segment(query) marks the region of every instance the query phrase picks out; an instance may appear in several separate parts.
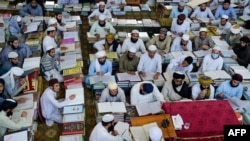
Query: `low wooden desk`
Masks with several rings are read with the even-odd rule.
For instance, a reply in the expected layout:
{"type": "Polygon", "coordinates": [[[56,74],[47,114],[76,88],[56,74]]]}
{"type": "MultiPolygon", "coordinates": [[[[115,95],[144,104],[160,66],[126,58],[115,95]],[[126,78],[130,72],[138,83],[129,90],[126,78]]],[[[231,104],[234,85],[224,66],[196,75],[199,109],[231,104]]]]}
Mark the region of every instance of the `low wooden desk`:
{"type": "Polygon", "coordinates": [[[154,115],[139,117],[131,117],[131,126],[141,126],[145,124],[147,124],[153,122],[157,122],[158,125],[161,129],[163,133],[163,137],[166,139],[173,139],[177,137],[173,124],[173,123],[169,114],[163,114],[159,115],[154,115]],[[169,119],[169,126],[166,128],[161,127],[161,124],[163,119],[169,119]]]}

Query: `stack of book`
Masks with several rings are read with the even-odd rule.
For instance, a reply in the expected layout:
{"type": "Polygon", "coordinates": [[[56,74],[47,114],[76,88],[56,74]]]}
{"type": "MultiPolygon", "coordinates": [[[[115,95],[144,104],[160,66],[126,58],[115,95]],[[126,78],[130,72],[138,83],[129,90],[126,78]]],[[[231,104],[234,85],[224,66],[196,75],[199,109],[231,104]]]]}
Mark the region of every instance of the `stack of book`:
{"type": "Polygon", "coordinates": [[[78,12],[81,11],[82,11],[83,6],[80,2],[80,4],[74,4],[73,7],[73,11],[77,12],[78,10],[78,12]]]}
{"type": "Polygon", "coordinates": [[[133,75],[126,73],[116,73],[117,82],[118,86],[123,87],[130,87],[139,82],[142,80],[137,72],[136,74],[135,72],[135,75],[133,75]]]}
{"type": "Polygon", "coordinates": [[[55,4],[55,2],[53,1],[46,1],[44,7],[47,9],[53,9],[55,4]]]}
{"type": "Polygon", "coordinates": [[[1,0],[0,3],[0,8],[7,8],[9,4],[9,1],[1,0]]]}

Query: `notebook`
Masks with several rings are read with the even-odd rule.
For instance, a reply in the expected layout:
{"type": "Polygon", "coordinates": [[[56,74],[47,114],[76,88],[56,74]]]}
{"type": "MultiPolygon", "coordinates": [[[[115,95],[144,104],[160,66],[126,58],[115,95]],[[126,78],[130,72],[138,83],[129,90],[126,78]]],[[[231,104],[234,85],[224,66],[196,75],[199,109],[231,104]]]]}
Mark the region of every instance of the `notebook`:
{"type": "Polygon", "coordinates": [[[143,116],[152,114],[156,114],[161,112],[161,105],[160,101],[154,101],[156,102],[144,103],[140,103],[136,104],[136,106],[137,112],[139,116],[143,116]]]}
{"type": "Polygon", "coordinates": [[[126,107],[124,103],[122,102],[100,102],[102,103],[97,103],[97,108],[99,113],[126,113],[127,111],[126,112],[126,107]]]}

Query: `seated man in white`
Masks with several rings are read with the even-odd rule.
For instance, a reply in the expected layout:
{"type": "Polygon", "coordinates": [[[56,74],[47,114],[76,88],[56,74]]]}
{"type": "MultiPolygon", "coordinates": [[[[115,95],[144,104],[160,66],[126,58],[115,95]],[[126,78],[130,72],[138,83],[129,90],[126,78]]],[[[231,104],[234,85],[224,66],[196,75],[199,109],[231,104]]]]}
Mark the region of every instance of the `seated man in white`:
{"type": "Polygon", "coordinates": [[[207,35],[207,28],[203,27],[201,27],[199,31],[199,36],[196,36],[194,39],[195,50],[197,51],[198,50],[208,50],[214,46],[214,42],[211,37],[207,35]]]}
{"type": "Polygon", "coordinates": [[[213,81],[211,77],[203,75],[198,78],[199,83],[196,83],[196,84],[192,86],[192,99],[195,100],[214,99],[214,95],[215,91],[213,84],[212,86],[213,81]]]}
{"type": "Polygon", "coordinates": [[[109,86],[103,90],[101,94],[101,97],[99,98],[99,102],[124,102],[126,105],[126,99],[125,94],[123,89],[118,86],[116,82],[111,82],[107,85],[109,86]]]}
{"type": "Polygon", "coordinates": [[[190,94],[189,90],[188,85],[184,80],[185,78],[185,74],[181,72],[174,72],[172,81],[167,81],[165,82],[163,87],[161,91],[162,95],[163,93],[164,100],[168,101],[166,102],[175,101],[179,101],[185,99],[190,99],[191,92],[190,94]]]}
{"type": "Polygon", "coordinates": [[[174,36],[180,36],[180,37],[184,34],[190,31],[190,23],[186,20],[186,16],[184,14],[180,14],[176,20],[175,18],[172,22],[171,27],[171,32],[172,32],[174,36]]]}
{"type": "Polygon", "coordinates": [[[123,7],[127,5],[126,0],[107,0],[107,4],[106,2],[107,8],[114,7],[121,8],[125,8],[123,7]]]}
{"type": "Polygon", "coordinates": [[[214,20],[215,18],[209,7],[207,7],[207,3],[202,3],[204,4],[200,4],[198,8],[197,6],[194,11],[191,16],[190,16],[192,20],[195,20],[199,22],[199,23],[203,22],[202,19],[206,19],[209,18],[210,20],[214,20]]]}
{"type": "Polygon", "coordinates": [[[105,8],[105,2],[103,1],[101,1],[97,4],[99,4],[98,9],[96,9],[88,16],[88,20],[98,20],[99,16],[101,15],[105,16],[105,19],[112,19],[112,15],[110,11],[108,11],[110,10],[105,8]]]}
{"type": "Polygon", "coordinates": [[[190,73],[193,69],[193,58],[190,56],[182,56],[178,58],[176,58],[171,60],[166,69],[166,72],[171,71],[175,71],[173,72],[178,71],[188,73],[190,73]]]}
{"type": "Polygon", "coordinates": [[[170,16],[169,14],[169,18],[177,18],[180,14],[184,14],[187,18],[189,13],[187,8],[185,7],[186,3],[184,2],[180,2],[179,1],[178,6],[174,7],[173,8],[171,11],[170,16]]]}
{"type": "Polygon", "coordinates": [[[93,46],[99,51],[100,50],[105,50],[107,52],[116,52],[117,54],[121,54],[121,46],[120,41],[119,39],[115,39],[115,35],[112,33],[108,33],[105,37],[105,39],[95,42],[93,46]]]}
{"type": "MultiPolygon", "coordinates": [[[[229,17],[226,15],[222,15],[220,19],[211,21],[209,24],[217,26],[217,28],[216,32],[220,34],[225,34],[229,31],[231,26],[232,26],[230,22],[228,20],[229,17]]],[[[208,29],[214,31],[214,28],[213,30],[210,26],[208,29]]]]}
{"type": "Polygon", "coordinates": [[[154,80],[157,80],[162,71],[162,59],[160,55],[158,54],[157,49],[155,45],[150,45],[148,49],[148,52],[143,54],[140,58],[139,63],[137,69],[137,70],[142,77],[146,77],[147,73],[146,75],[147,72],[151,73],[155,73],[153,77],[154,80]]]}
{"type": "Polygon", "coordinates": [[[56,98],[57,96],[57,92],[61,91],[60,90],[60,85],[58,80],[54,78],[50,80],[49,81],[49,87],[45,89],[45,90],[42,95],[40,99],[42,112],[43,117],[46,119],[46,124],[47,126],[51,126],[55,123],[53,122],[62,123],[63,119],[62,118],[62,113],[60,112],[60,108],[62,108],[71,102],[69,101],[75,99],[75,94],[73,94],[69,97],[64,100],[63,102],[59,102],[56,98]]]}
{"type": "Polygon", "coordinates": [[[127,52],[130,47],[132,47],[136,48],[136,52],[138,52],[142,53],[142,54],[146,52],[146,49],[143,41],[140,37],[139,39],[139,31],[135,29],[133,31],[132,29],[131,36],[130,38],[126,38],[123,42],[122,47],[122,53],[127,53],[127,52]]]}
{"type": "Polygon", "coordinates": [[[214,48],[213,46],[212,52],[211,54],[207,54],[204,58],[202,63],[199,69],[200,72],[212,71],[217,70],[222,70],[223,64],[223,60],[221,56],[220,55],[220,51],[221,51],[220,47],[216,46],[214,48]]]}
{"type": "Polygon", "coordinates": [[[136,84],[132,87],[130,95],[130,99],[131,105],[135,105],[141,103],[148,103],[156,101],[160,101],[162,104],[164,101],[163,96],[160,92],[156,85],[149,81],[143,81],[136,84]]]}
{"type": "Polygon", "coordinates": [[[185,51],[192,51],[192,43],[190,39],[189,40],[189,35],[187,34],[185,34],[181,37],[176,37],[172,43],[170,50],[170,52],[185,51]]]}

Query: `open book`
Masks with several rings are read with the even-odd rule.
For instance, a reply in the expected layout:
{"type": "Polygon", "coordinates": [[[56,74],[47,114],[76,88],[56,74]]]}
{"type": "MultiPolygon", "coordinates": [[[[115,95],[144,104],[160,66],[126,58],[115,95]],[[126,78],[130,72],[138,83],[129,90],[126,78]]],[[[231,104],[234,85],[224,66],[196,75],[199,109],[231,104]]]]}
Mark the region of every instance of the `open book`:
{"type": "Polygon", "coordinates": [[[156,114],[161,112],[161,105],[160,101],[154,101],[156,102],[146,103],[142,103],[136,104],[136,106],[137,112],[139,116],[143,116],[152,114],[156,114]]]}
{"type": "Polygon", "coordinates": [[[75,94],[76,97],[72,100],[69,101],[71,102],[67,105],[71,105],[84,104],[84,89],[82,88],[73,88],[71,89],[66,89],[66,92],[65,97],[67,98],[71,96],[73,94],[75,94]]]}
{"type": "Polygon", "coordinates": [[[130,125],[128,123],[124,122],[118,121],[114,127],[114,128],[119,134],[120,135],[121,135],[124,140],[128,141],[132,141],[132,138],[130,134],[129,129],[130,125]]]}
{"type": "Polygon", "coordinates": [[[104,75],[102,76],[96,75],[94,76],[90,76],[89,79],[91,85],[97,83],[97,82],[101,82],[107,84],[111,82],[115,82],[115,77],[111,75],[104,75]]]}
{"type": "MultiPolygon", "coordinates": [[[[144,81],[149,81],[154,80],[154,75],[157,73],[151,72],[146,72],[146,76],[144,77],[141,76],[141,79],[144,81]]],[[[157,77],[159,78],[154,81],[165,81],[165,80],[161,74],[157,77]]]]}
{"type": "Polygon", "coordinates": [[[102,103],[97,103],[97,108],[99,113],[124,113],[128,112],[126,110],[125,104],[122,102],[100,102],[102,103]]]}
{"type": "Polygon", "coordinates": [[[222,70],[216,70],[214,71],[210,71],[204,72],[204,74],[212,78],[213,80],[218,79],[231,79],[231,77],[226,71],[222,70]]]}
{"type": "Polygon", "coordinates": [[[83,134],[75,134],[73,135],[61,135],[59,141],[83,141],[83,134]]]}
{"type": "Polygon", "coordinates": [[[76,55],[74,54],[68,54],[70,55],[59,56],[61,57],[59,58],[64,60],[60,62],[61,69],[67,69],[76,67],[77,63],[76,59],[76,55]]]}
{"type": "Polygon", "coordinates": [[[39,68],[40,67],[40,63],[41,57],[32,57],[30,58],[25,58],[24,60],[23,67],[22,67],[24,71],[27,70],[34,69],[35,68],[39,68]]]}
{"type": "Polygon", "coordinates": [[[17,100],[21,98],[25,98],[26,100],[26,101],[22,103],[18,103],[17,107],[13,110],[16,110],[29,109],[33,108],[34,104],[34,100],[32,92],[31,94],[27,94],[19,96],[16,96],[12,98],[16,100],[17,100]]]}
{"type": "Polygon", "coordinates": [[[14,111],[11,119],[11,120],[16,123],[18,123],[20,121],[22,112],[24,111],[27,112],[26,123],[25,121],[24,127],[28,127],[32,126],[34,113],[34,109],[33,108],[31,109],[24,110],[14,111]]]}
{"type": "Polygon", "coordinates": [[[126,73],[118,73],[116,74],[118,81],[139,81],[137,82],[141,81],[141,79],[138,73],[137,73],[134,75],[133,75],[126,73]]]}
{"type": "Polygon", "coordinates": [[[63,123],[76,122],[84,122],[84,113],[78,113],[76,114],[69,114],[63,115],[63,123]]]}
{"type": "Polygon", "coordinates": [[[22,130],[24,131],[20,131],[12,133],[5,135],[4,136],[4,141],[28,141],[28,131],[26,130],[22,130]]]}

